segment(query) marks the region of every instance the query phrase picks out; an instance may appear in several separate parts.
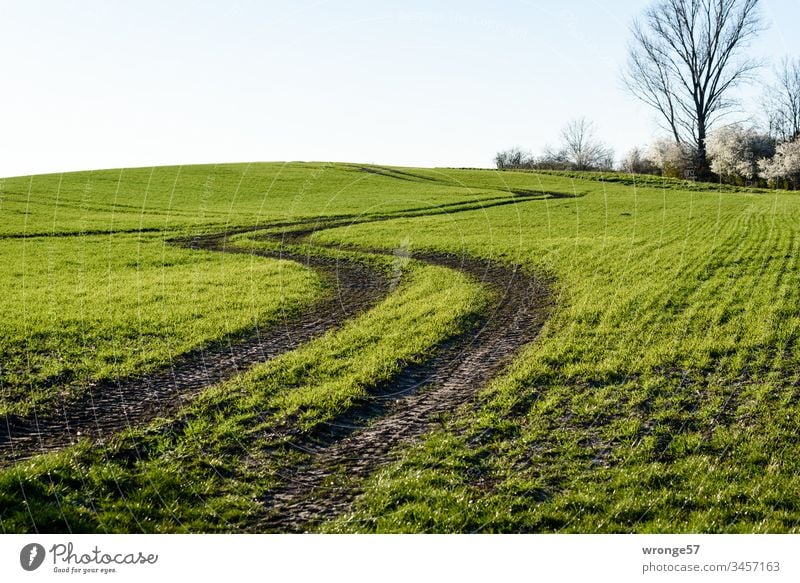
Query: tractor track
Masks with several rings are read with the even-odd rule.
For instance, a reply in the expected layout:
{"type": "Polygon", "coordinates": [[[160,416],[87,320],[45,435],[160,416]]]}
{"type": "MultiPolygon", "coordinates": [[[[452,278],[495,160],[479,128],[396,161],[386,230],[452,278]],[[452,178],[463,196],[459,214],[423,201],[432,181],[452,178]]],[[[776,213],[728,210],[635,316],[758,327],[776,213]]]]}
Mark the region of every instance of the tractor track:
{"type": "Polygon", "coordinates": [[[321,523],[344,514],[362,491],[363,480],[394,459],[399,447],[412,443],[438,426],[442,418],[473,402],[478,391],[507,366],[517,353],[537,336],[552,308],[549,280],[526,273],[520,267],[463,257],[439,254],[415,254],[414,259],[463,271],[495,291],[493,303],[482,315],[475,329],[449,340],[439,347],[434,357],[426,363],[408,366],[396,377],[370,391],[369,400],[309,435],[288,436],[285,446],[308,453],[307,461],[282,473],[282,484],[268,493],[263,502],[264,512],[250,527],[255,532],[308,532],[321,523]]]}
{"type": "MultiPolygon", "coordinates": [[[[262,499],[263,512],[246,525],[248,530],[259,532],[303,532],[314,530],[320,523],[346,513],[363,489],[364,479],[394,459],[399,447],[415,442],[439,425],[441,418],[475,402],[476,394],[511,362],[516,354],[537,336],[552,308],[550,281],[514,265],[450,254],[414,253],[413,259],[462,271],[493,291],[493,300],[471,330],[442,343],[426,363],[406,365],[396,377],[373,388],[365,402],[350,409],[346,414],[306,434],[290,428],[283,436],[283,446],[307,452],[306,461],[281,471],[281,483],[262,499]]],[[[332,217],[234,230],[171,241],[183,247],[295,260],[315,270],[335,286],[336,295],[317,302],[304,312],[285,316],[280,324],[265,330],[255,330],[239,340],[196,351],[176,359],[170,367],[143,377],[94,384],[80,398],[59,404],[57,416],[0,419],[0,466],[45,452],[58,450],[75,442],[78,436],[88,436],[100,442],[122,429],[146,423],[156,417],[172,415],[202,390],[258,363],[274,358],[334,328],[376,304],[392,290],[392,282],[382,273],[354,260],[227,246],[228,236],[252,231],[257,237],[289,243],[303,242],[312,233],[349,224],[387,220],[395,217],[332,217]]],[[[351,248],[356,251],[390,255],[389,251],[351,248]]],[[[347,250],[351,247],[315,245],[347,250]]]]}
{"type": "Polygon", "coordinates": [[[93,383],[76,399],[65,399],[57,404],[57,413],[44,416],[33,415],[25,417],[10,415],[0,419],[0,464],[12,463],[38,454],[61,449],[76,442],[79,437],[89,437],[101,441],[119,431],[176,412],[199,392],[256,364],[276,357],[332,329],[374,305],[390,291],[390,283],[384,275],[375,270],[353,261],[341,260],[335,261],[321,257],[246,250],[226,246],[226,234],[175,240],[175,244],[191,248],[233,253],[254,253],[267,257],[295,260],[315,270],[333,285],[336,293],[298,313],[283,314],[280,323],[262,330],[255,329],[234,340],[222,341],[204,349],[193,351],[175,359],[169,367],[145,376],[93,383]]]}

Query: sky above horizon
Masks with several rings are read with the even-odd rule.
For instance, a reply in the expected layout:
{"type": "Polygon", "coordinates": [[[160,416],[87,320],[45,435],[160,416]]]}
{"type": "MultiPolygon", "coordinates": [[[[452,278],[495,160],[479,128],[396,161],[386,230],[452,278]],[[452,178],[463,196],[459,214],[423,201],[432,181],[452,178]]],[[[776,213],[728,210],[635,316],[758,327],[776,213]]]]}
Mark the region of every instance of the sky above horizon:
{"type": "MultiPolygon", "coordinates": [[[[414,166],[490,167],[496,151],[517,145],[535,152],[558,141],[559,130],[569,119],[584,116],[595,122],[599,137],[612,146],[619,157],[632,147],[645,145],[660,133],[654,113],[626,93],[621,82],[632,20],[651,3],[643,0],[589,0],[476,2],[472,1],[406,2],[330,1],[264,2],[110,2],[0,1],[0,176],[118,167],[247,161],[326,160],[414,166]]],[[[775,64],[784,56],[800,56],[800,38],[794,29],[800,17],[800,0],[760,0],[767,28],[748,51],[775,64]]],[[[760,91],[754,86],[742,91],[746,111],[757,117],[760,91]]],[[[761,73],[770,79],[770,64],[761,73]]]]}

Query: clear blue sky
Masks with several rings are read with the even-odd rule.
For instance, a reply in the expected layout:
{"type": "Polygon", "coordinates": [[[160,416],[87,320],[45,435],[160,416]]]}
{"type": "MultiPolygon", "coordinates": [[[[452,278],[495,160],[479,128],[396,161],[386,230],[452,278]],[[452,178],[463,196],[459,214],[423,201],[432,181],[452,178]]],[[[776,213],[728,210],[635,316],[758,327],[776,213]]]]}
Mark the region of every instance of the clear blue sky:
{"type": "MultiPolygon", "coordinates": [[[[0,176],[106,167],[254,160],[335,160],[410,165],[489,166],[496,150],[516,144],[535,150],[557,141],[559,128],[569,119],[583,114],[595,121],[602,138],[620,154],[634,145],[647,144],[657,130],[653,114],[624,93],[620,81],[631,20],[650,3],[644,0],[620,0],[380,2],[372,1],[216,2],[0,1],[0,176]]],[[[800,0],[762,0],[762,13],[770,27],[751,50],[760,56],[800,55],[800,0]]]]}

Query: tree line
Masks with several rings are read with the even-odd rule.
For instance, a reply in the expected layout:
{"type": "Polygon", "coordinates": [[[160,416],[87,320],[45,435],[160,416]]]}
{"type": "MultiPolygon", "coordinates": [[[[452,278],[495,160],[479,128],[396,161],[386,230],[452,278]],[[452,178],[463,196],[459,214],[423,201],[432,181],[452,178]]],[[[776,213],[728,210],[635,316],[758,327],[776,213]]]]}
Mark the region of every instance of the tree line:
{"type": "Polygon", "coordinates": [[[800,184],[800,58],[785,59],[776,71],[774,81],[765,87],[762,101],[764,108],[760,124],[732,123],[731,116],[741,110],[732,90],[746,82],[758,81],[762,63],[746,54],[747,47],[765,28],[759,10],[760,0],[658,0],[634,21],[624,81],[628,91],[656,112],[666,135],[655,139],[647,148],[634,148],[615,164],[612,150],[597,138],[593,123],[581,117],[568,123],[561,132],[561,145],[555,149],[547,148],[537,157],[517,147],[498,153],[494,160],[499,169],[517,168],[621,171],[658,174],[695,180],[721,180],[729,183],[770,185],[796,189],[800,184]]]}

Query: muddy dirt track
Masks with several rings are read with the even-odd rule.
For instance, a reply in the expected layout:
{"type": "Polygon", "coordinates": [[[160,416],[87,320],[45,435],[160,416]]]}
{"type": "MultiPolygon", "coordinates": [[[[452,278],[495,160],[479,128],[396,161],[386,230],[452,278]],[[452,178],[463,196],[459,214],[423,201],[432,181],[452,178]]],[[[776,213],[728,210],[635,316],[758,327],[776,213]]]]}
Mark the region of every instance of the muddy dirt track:
{"type": "Polygon", "coordinates": [[[552,306],[547,281],[526,274],[521,270],[491,262],[441,255],[416,255],[415,259],[462,270],[495,290],[496,296],[491,308],[481,318],[477,329],[446,343],[429,363],[405,368],[396,378],[372,391],[370,402],[310,436],[289,442],[289,446],[311,453],[309,462],[291,469],[283,477],[283,485],[273,490],[264,501],[265,516],[253,525],[253,530],[260,532],[306,532],[321,522],[344,513],[361,491],[361,482],[381,466],[391,461],[398,446],[410,443],[436,427],[443,414],[449,414],[472,401],[478,391],[508,364],[523,346],[534,339],[544,323],[552,306]]]}
{"type": "MultiPolygon", "coordinates": [[[[317,271],[336,290],[332,296],[297,314],[284,314],[279,323],[265,330],[253,330],[238,338],[220,342],[203,350],[193,351],[173,361],[170,367],[150,375],[113,382],[94,383],[78,400],[67,400],[58,404],[58,414],[42,417],[33,416],[24,418],[12,416],[0,420],[0,461],[7,463],[68,446],[80,436],[89,436],[99,440],[128,427],[140,425],[156,417],[175,413],[192,397],[204,389],[256,364],[271,359],[325,333],[372,306],[389,292],[390,285],[386,277],[376,271],[355,262],[329,260],[321,257],[300,257],[282,253],[281,258],[295,260],[317,271]]],[[[235,253],[251,253],[225,246],[225,235],[213,235],[175,242],[188,247],[235,253]]],[[[259,256],[278,257],[274,252],[255,251],[259,256]]]]}
{"type": "MultiPolygon", "coordinates": [[[[471,402],[478,391],[507,365],[524,345],[535,338],[548,316],[552,304],[547,282],[516,267],[459,256],[436,254],[414,254],[413,259],[461,270],[495,291],[494,300],[470,332],[442,344],[428,362],[406,366],[395,378],[372,389],[369,401],[310,435],[299,434],[286,440],[286,445],[309,453],[307,461],[284,472],[281,484],[263,500],[264,513],[249,526],[250,531],[303,532],[346,511],[361,491],[363,479],[391,460],[398,446],[411,443],[435,427],[443,414],[448,414],[471,402]]],[[[96,384],[79,399],[60,403],[58,416],[0,419],[0,463],[8,463],[69,445],[81,434],[101,440],[122,429],[177,412],[184,403],[204,389],[255,364],[273,358],[338,326],[376,303],[390,292],[391,282],[381,273],[355,261],[228,247],[226,233],[173,241],[188,247],[223,252],[250,253],[299,261],[318,272],[334,286],[335,294],[298,314],[286,315],[281,323],[267,330],[255,330],[241,338],[193,352],[176,360],[169,368],[144,377],[96,384]]],[[[340,217],[326,221],[299,221],[283,225],[284,232],[258,235],[295,243],[315,231],[379,219],[340,217]]]]}

